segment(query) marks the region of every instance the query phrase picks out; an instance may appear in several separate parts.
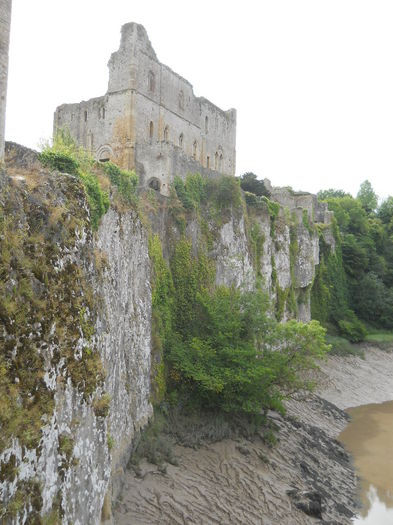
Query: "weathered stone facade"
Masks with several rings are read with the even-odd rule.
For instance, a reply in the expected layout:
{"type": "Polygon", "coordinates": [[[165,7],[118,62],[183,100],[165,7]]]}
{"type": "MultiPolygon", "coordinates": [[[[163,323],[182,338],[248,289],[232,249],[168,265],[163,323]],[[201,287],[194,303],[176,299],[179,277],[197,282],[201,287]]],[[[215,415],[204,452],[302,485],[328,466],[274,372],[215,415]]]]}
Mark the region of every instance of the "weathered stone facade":
{"type": "Polygon", "coordinates": [[[169,193],[169,184],[175,175],[184,176],[190,171],[198,171],[212,176],[216,173],[235,174],[236,111],[231,109],[225,112],[204,98],[195,96],[191,84],[168,67],[159,62],[144,27],[135,23],[123,25],[120,49],[111,56],[109,63],[109,82],[107,95],[77,104],[64,104],[55,109],[54,130],[67,127],[78,143],[92,152],[98,160],[104,161],[110,159],[125,168],[136,170],[143,184],[150,185],[165,195],[169,193]]]}
{"type": "Polygon", "coordinates": [[[6,94],[7,92],[8,68],[8,56],[10,32],[11,14],[12,0],[0,0],[0,164],[3,164],[4,155],[5,133],[6,94]]]}

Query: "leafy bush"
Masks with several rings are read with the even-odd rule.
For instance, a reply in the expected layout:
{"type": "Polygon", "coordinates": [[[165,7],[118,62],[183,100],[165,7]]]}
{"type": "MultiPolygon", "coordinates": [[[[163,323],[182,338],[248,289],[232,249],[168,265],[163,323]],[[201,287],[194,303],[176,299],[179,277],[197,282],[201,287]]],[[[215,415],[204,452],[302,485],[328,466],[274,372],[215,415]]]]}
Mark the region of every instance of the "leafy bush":
{"type": "Polygon", "coordinates": [[[353,318],[350,320],[343,319],[338,321],[338,325],[340,329],[341,334],[350,341],[354,343],[359,342],[364,340],[367,332],[362,322],[353,315],[353,318]]]}
{"type": "Polygon", "coordinates": [[[79,162],[68,153],[60,151],[54,151],[48,148],[38,155],[43,165],[53,170],[57,170],[64,173],[70,173],[68,174],[78,175],[80,164],[79,166],[79,162]]]}
{"type": "MultiPolygon", "coordinates": [[[[92,230],[97,230],[102,216],[108,211],[110,203],[108,193],[100,186],[100,182],[94,172],[96,166],[96,162],[86,150],[78,147],[70,134],[68,130],[59,130],[54,139],[52,144],[46,143],[39,157],[43,165],[51,169],[77,176],[83,184],[86,194],[90,210],[92,230]]],[[[121,169],[112,162],[109,162],[102,165],[105,173],[109,178],[111,183],[116,186],[121,197],[128,203],[133,203],[135,199],[135,193],[138,182],[138,178],[135,173],[126,171],[121,169]]]]}
{"type": "Polygon", "coordinates": [[[136,189],[138,184],[138,176],[133,172],[128,171],[120,168],[115,164],[111,162],[107,162],[103,164],[105,173],[109,176],[111,183],[117,187],[120,195],[126,202],[130,203],[134,202],[136,189]]]}
{"type": "Polygon", "coordinates": [[[189,210],[194,209],[198,209],[201,202],[205,199],[206,195],[207,179],[202,177],[199,173],[195,174],[188,174],[186,178],[185,182],[179,177],[175,177],[174,182],[174,187],[178,197],[184,207],[189,210]]]}
{"type": "Polygon", "coordinates": [[[85,189],[90,210],[91,225],[93,230],[97,230],[99,225],[100,218],[108,211],[110,203],[108,194],[100,188],[97,178],[92,174],[88,173],[79,172],[78,176],[82,183],[85,189]]]}
{"type": "Polygon", "coordinates": [[[206,291],[197,294],[198,325],[203,327],[202,331],[194,330],[175,334],[169,350],[168,358],[172,371],[171,375],[173,382],[192,397],[193,402],[207,408],[217,407],[225,412],[259,414],[262,408],[273,408],[283,411],[282,399],[289,393],[312,386],[302,377],[300,372],[315,366],[315,359],[321,357],[327,349],[324,339],[325,331],[316,320],[307,325],[293,321],[279,325],[267,316],[267,300],[261,292],[243,293],[233,288],[219,287],[211,295],[206,291]]]}

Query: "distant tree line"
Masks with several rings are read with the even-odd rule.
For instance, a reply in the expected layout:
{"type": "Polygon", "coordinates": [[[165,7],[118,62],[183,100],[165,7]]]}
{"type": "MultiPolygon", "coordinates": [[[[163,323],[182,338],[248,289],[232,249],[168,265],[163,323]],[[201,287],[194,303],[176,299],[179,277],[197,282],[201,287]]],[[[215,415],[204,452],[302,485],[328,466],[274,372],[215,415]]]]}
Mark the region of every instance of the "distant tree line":
{"type": "Polygon", "coordinates": [[[393,197],[389,197],[380,204],[370,182],[366,180],[361,185],[356,198],[341,190],[331,189],[318,192],[318,198],[328,203],[329,210],[334,212],[336,228],[335,233],[337,243],[336,252],[332,253],[324,240],[322,231],[320,236],[321,258],[312,292],[312,309],[313,317],[332,329],[336,329],[351,340],[362,340],[368,328],[393,329],[393,197]]]}

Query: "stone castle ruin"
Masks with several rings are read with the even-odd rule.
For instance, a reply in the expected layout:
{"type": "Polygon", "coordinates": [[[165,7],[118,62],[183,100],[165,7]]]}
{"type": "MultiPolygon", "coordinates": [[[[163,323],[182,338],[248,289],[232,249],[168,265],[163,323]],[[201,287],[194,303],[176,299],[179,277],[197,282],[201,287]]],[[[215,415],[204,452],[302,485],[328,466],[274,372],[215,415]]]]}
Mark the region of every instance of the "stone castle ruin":
{"type": "Polygon", "coordinates": [[[54,131],[66,127],[78,144],[86,148],[101,162],[111,160],[126,169],[135,169],[143,185],[159,190],[163,195],[169,195],[169,186],[175,175],[185,176],[188,172],[198,172],[211,176],[217,173],[235,175],[236,110],[223,111],[203,97],[196,97],[191,84],[158,60],[144,27],[134,22],[122,26],[120,48],[109,59],[109,79],[108,90],[105,96],[74,104],[65,104],[57,107],[54,118],[54,131]]]}
{"type": "Polygon", "coordinates": [[[3,162],[4,158],[5,130],[6,96],[7,91],[8,69],[8,57],[10,33],[11,14],[12,0],[0,0],[0,166],[3,162]]]}

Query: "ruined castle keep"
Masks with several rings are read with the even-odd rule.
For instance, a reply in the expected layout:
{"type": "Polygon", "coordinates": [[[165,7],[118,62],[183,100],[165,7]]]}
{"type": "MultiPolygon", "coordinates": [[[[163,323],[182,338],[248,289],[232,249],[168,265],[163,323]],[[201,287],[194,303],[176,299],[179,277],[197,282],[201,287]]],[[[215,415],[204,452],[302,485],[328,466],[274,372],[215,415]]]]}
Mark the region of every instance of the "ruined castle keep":
{"type": "Polygon", "coordinates": [[[11,13],[12,0],[0,0],[0,165],[2,164],[4,157],[5,131],[6,96],[7,91],[8,69],[8,57],[10,33],[11,13]]]}
{"type": "Polygon", "coordinates": [[[158,60],[144,27],[133,22],[122,26],[120,48],[109,59],[109,79],[108,90],[105,96],[74,104],[65,104],[57,107],[54,118],[54,132],[61,128],[68,128],[73,138],[101,161],[111,160],[124,168],[136,170],[142,182],[168,196],[169,186],[175,175],[183,176],[190,172],[198,172],[213,176],[218,173],[235,175],[236,110],[223,111],[205,98],[195,96],[190,83],[158,60]]]}

